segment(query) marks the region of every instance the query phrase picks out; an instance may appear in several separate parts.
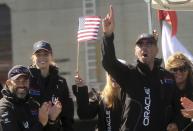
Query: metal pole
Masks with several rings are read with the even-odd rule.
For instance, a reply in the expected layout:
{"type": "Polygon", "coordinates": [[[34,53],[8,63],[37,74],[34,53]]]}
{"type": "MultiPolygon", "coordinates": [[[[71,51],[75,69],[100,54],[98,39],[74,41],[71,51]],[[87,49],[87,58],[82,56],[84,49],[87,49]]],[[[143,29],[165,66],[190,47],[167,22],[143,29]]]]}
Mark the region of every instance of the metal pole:
{"type": "Polygon", "coordinates": [[[149,33],[152,33],[152,7],[151,6],[152,0],[143,0],[147,3],[148,13],[148,29],[149,33]]]}

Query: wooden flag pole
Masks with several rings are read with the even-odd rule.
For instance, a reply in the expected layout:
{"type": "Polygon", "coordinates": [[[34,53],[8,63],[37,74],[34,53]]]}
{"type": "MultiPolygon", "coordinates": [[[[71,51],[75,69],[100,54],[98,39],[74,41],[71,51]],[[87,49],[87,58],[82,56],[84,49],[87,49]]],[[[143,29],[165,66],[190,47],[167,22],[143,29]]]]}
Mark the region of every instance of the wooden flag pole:
{"type": "Polygon", "coordinates": [[[78,41],[77,50],[77,59],[76,72],[77,74],[79,71],[79,43],[78,41]]]}

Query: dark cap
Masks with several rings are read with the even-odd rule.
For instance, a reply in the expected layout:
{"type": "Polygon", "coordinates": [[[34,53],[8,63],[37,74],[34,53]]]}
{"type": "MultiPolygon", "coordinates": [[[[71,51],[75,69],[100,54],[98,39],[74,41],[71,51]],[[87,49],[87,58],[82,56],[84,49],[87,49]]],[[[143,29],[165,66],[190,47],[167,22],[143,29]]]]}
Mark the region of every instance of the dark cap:
{"type": "Polygon", "coordinates": [[[8,79],[14,80],[18,78],[19,76],[24,75],[28,77],[30,76],[30,72],[28,68],[24,66],[20,65],[16,65],[10,69],[8,73],[8,79]]]}
{"type": "Polygon", "coordinates": [[[136,41],[136,44],[140,44],[143,40],[147,40],[148,42],[153,44],[157,44],[157,39],[153,34],[143,33],[141,34],[140,34],[136,41]]]}
{"type": "Polygon", "coordinates": [[[33,54],[37,52],[37,51],[42,49],[47,51],[51,53],[52,53],[52,49],[50,44],[48,42],[41,40],[42,41],[37,41],[39,42],[34,43],[33,48],[33,54]]]}

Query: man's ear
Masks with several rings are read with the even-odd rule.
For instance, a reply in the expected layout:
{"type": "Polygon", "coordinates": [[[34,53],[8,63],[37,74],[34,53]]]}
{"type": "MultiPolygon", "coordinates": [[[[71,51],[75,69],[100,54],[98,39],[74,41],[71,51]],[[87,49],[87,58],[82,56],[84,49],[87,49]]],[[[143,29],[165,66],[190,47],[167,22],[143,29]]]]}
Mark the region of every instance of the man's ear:
{"type": "Polygon", "coordinates": [[[134,48],[134,53],[137,58],[136,49],[136,45],[134,48]]]}
{"type": "Polygon", "coordinates": [[[6,83],[7,87],[10,88],[8,87],[12,86],[12,81],[11,80],[7,80],[6,83]]]}

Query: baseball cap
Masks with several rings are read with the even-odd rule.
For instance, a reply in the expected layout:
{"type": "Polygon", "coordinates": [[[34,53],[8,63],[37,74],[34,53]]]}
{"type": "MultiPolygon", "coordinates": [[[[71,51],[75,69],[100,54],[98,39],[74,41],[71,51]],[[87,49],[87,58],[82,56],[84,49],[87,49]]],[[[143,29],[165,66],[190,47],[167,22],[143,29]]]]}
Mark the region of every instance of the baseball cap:
{"type": "Polygon", "coordinates": [[[14,80],[18,78],[19,76],[24,75],[28,77],[30,76],[30,72],[28,68],[22,65],[16,65],[14,66],[9,70],[8,75],[8,79],[14,80]]]}
{"type": "Polygon", "coordinates": [[[149,42],[147,43],[157,44],[157,38],[154,38],[156,37],[152,34],[147,33],[143,33],[139,35],[136,41],[136,44],[140,44],[143,40],[147,40],[149,42]]]}
{"type": "Polygon", "coordinates": [[[48,42],[41,40],[42,41],[37,41],[39,42],[34,43],[33,48],[33,54],[37,52],[37,51],[42,49],[47,51],[51,53],[52,53],[52,49],[50,44],[48,42]]]}

